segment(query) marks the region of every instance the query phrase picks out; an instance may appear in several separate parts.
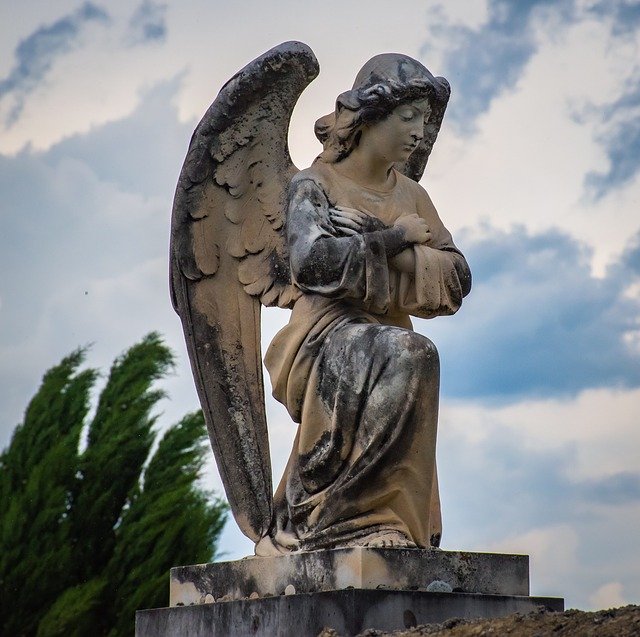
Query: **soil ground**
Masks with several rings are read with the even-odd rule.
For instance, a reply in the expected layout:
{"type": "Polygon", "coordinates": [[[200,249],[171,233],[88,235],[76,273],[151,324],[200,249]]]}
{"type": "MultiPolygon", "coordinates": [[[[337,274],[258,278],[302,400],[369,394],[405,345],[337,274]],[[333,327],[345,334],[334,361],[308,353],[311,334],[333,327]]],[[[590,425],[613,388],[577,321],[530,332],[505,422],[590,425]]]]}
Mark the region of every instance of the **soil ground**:
{"type": "MultiPolygon", "coordinates": [[[[624,607],[593,612],[586,612],[573,609],[560,613],[547,611],[542,608],[538,611],[523,615],[518,613],[491,620],[471,620],[451,619],[441,624],[428,624],[402,631],[386,632],[375,630],[367,630],[357,637],[419,637],[423,636],[436,637],[500,637],[507,635],[518,637],[563,637],[567,636],[586,637],[640,637],[640,606],[630,605],[624,607]]],[[[318,637],[343,637],[331,629],[325,629],[318,637]]]]}

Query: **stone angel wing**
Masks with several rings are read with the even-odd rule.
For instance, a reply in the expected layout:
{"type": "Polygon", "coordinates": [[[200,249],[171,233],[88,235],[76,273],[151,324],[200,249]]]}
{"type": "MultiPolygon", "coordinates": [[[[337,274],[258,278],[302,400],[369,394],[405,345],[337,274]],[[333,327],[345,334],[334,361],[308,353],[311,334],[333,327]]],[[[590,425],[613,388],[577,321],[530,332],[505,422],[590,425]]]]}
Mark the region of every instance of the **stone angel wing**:
{"type": "Polygon", "coordinates": [[[302,43],[288,42],[275,47],[246,66],[225,84],[195,130],[177,185],[173,208],[170,255],[171,296],[174,307],[181,318],[191,365],[217,464],[234,517],[244,534],[256,542],[268,532],[272,515],[272,482],[265,409],[260,336],[260,305],[290,307],[300,293],[291,285],[284,233],[286,189],[296,170],[289,155],[287,137],[291,113],[302,91],[318,75],[318,63],[311,49],[302,43]]]}

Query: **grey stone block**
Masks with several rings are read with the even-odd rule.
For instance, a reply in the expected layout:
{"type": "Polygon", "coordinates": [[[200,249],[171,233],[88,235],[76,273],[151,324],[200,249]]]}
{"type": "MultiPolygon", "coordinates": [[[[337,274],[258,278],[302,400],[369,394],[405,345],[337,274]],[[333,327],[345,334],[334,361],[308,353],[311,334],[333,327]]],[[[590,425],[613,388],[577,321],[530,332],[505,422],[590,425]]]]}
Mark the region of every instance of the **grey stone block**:
{"type": "Polygon", "coordinates": [[[252,557],[237,561],[178,567],[171,569],[170,606],[197,604],[218,600],[238,600],[248,598],[309,593],[348,589],[423,590],[525,596],[529,594],[529,572],[528,555],[517,555],[434,550],[356,547],[352,548],[293,553],[276,557],[252,557]]]}
{"type": "Polygon", "coordinates": [[[515,612],[527,613],[542,605],[551,610],[562,611],[564,607],[563,599],[460,593],[433,593],[418,591],[365,590],[352,589],[271,597],[139,611],[136,617],[136,637],[228,637],[249,635],[268,637],[315,637],[325,627],[332,627],[342,636],[355,635],[369,628],[393,631],[421,624],[441,622],[453,617],[469,619],[497,617],[515,612]]]}

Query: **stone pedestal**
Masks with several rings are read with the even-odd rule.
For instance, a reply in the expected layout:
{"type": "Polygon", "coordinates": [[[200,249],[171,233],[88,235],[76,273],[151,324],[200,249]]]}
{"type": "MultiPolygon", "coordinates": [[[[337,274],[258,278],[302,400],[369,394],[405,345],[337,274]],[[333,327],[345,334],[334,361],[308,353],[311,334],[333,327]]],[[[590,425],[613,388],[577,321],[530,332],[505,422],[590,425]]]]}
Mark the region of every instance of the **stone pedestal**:
{"type": "Polygon", "coordinates": [[[562,598],[529,598],[528,556],[411,549],[352,548],[308,552],[268,558],[252,557],[237,561],[174,568],[171,572],[170,608],[138,611],[136,621],[136,637],[182,636],[189,637],[240,635],[316,636],[324,627],[332,627],[341,635],[354,635],[369,628],[397,630],[425,623],[441,622],[449,618],[495,617],[515,612],[527,612],[541,605],[554,610],[563,610],[562,598]]]}

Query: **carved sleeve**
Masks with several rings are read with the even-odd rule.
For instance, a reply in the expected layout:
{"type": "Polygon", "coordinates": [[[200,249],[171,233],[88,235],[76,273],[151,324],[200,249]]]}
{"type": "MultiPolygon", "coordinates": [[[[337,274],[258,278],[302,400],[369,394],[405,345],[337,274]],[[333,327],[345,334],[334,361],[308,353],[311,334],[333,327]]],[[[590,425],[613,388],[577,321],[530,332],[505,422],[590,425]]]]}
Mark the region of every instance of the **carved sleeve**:
{"type": "Polygon", "coordinates": [[[471,286],[471,273],[465,258],[455,245],[449,232],[442,223],[427,193],[420,188],[421,193],[418,212],[427,222],[431,231],[431,239],[427,245],[414,245],[415,271],[413,276],[402,274],[398,283],[394,300],[398,310],[422,318],[454,314],[459,308],[464,297],[469,293],[471,286]]]}
{"type": "Polygon", "coordinates": [[[390,300],[388,256],[393,256],[406,247],[402,235],[392,228],[351,236],[342,236],[331,223],[329,212],[330,204],[322,187],[313,179],[306,177],[293,180],[290,188],[287,218],[287,230],[292,278],[294,282],[302,291],[337,298],[352,298],[360,301],[365,309],[380,314],[387,312],[390,300]]]}

